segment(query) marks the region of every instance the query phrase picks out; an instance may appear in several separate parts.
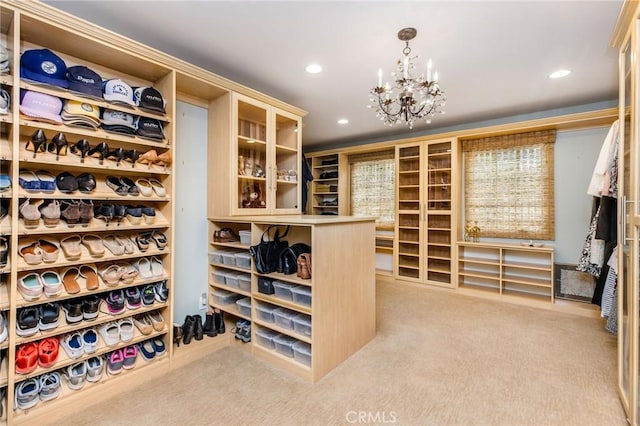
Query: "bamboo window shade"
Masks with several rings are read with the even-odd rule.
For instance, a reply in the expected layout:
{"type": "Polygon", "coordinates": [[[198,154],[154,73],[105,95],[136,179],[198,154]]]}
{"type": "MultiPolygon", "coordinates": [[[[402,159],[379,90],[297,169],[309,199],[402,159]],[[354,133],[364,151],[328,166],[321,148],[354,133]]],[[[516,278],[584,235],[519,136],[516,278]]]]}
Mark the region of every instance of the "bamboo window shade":
{"type": "Polygon", "coordinates": [[[395,220],[395,155],[394,150],[385,150],[372,153],[356,154],[349,156],[350,174],[350,214],[356,216],[371,216],[376,217],[376,228],[392,228],[395,220]]]}
{"type": "Polygon", "coordinates": [[[489,137],[463,141],[465,193],[465,223],[480,227],[480,237],[511,238],[537,240],[553,240],[555,236],[554,203],[554,145],[556,138],[556,130],[545,130],[532,132],[489,137]]]}

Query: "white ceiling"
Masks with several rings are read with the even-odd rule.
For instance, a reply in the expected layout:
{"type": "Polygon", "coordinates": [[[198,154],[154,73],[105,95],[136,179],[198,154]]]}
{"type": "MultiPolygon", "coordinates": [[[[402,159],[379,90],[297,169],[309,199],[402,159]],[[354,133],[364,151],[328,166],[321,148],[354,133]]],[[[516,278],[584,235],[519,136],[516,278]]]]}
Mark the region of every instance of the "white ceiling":
{"type": "Polygon", "coordinates": [[[51,5],[308,111],[304,120],[303,145],[315,148],[372,139],[389,135],[405,137],[411,133],[475,121],[615,99],[617,95],[617,53],[609,44],[622,0],[588,1],[441,1],[155,1],[46,1],[51,5]],[[378,67],[389,75],[404,46],[397,38],[398,30],[410,26],[419,30],[416,39],[410,43],[412,54],[420,55],[419,66],[431,57],[440,76],[440,84],[447,96],[446,114],[436,116],[431,125],[415,126],[412,132],[405,126],[385,127],[367,107],[369,90],[376,85],[378,67]],[[552,80],[546,76],[557,68],[569,68],[574,72],[564,79],[552,80]],[[316,75],[307,74],[303,68],[312,61],[321,64],[325,71],[316,75]],[[338,118],[349,118],[349,125],[337,125],[338,118]]]}

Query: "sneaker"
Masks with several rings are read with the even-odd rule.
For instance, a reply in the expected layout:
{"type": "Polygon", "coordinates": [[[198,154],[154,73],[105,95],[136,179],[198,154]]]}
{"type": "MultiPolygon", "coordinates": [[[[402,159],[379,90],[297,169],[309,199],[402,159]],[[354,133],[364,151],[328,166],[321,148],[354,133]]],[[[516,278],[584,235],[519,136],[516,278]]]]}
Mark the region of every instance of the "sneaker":
{"type": "Polygon", "coordinates": [[[60,304],[52,302],[50,303],[45,303],[39,306],[39,320],[38,327],[40,331],[50,330],[58,327],[59,323],[60,304]]]}
{"type": "Polygon", "coordinates": [[[155,284],[154,289],[155,293],[155,297],[158,302],[162,303],[166,302],[168,298],[168,294],[167,281],[165,280],[155,284]]]}
{"type": "Polygon", "coordinates": [[[147,340],[147,341],[139,343],[138,346],[139,353],[140,353],[142,357],[145,361],[149,361],[153,359],[155,357],[156,353],[155,348],[152,343],[151,340],[147,340]]]}
{"type": "Polygon", "coordinates": [[[89,382],[96,382],[101,379],[103,372],[104,363],[102,357],[94,357],[85,361],[87,366],[87,370],[86,379],[89,382]]]}
{"type": "Polygon", "coordinates": [[[62,305],[62,310],[64,311],[66,318],[66,322],[69,324],[74,324],[83,321],[84,317],[81,299],[74,299],[67,302],[62,305]]]}
{"type": "Polygon", "coordinates": [[[15,403],[16,407],[25,410],[34,407],[39,402],[40,382],[37,378],[32,378],[21,382],[16,385],[15,394],[15,403]]]}
{"type": "Polygon", "coordinates": [[[59,396],[61,389],[61,377],[60,373],[56,371],[57,372],[45,373],[39,377],[40,390],[39,395],[39,399],[42,401],[47,401],[55,398],[59,396]]]}
{"type": "Polygon", "coordinates": [[[83,331],[82,334],[82,338],[84,350],[85,353],[88,354],[94,353],[97,349],[98,339],[98,335],[94,329],[90,328],[83,331]]]}
{"type": "Polygon", "coordinates": [[[4,312],[0,313],[0,343],[4,342],[7,338],[8,336],[8,332],[5,314],[4,315],[4,312]]]}
{"type": "Polygon", "coordinates": [[[140,290],[136,287],[126,288],[125,293],[126,305],[127,309],[135,309],[139,308],[142,304],[141,295],[140,290]]]}
{"type": "Polygon", "coordinates": [[[84,386],[85,382],[86,374],[87,370],[85,360],[68,366],[65,370],[65,376],[68,382],[68,387],[73,390],[79,390],[84,386]]]}
{"type": "Polygon", "coordinates": [[[122,348],[112,352],[108,354],[107,359],[107,372],[113,375],[118,374],[122,371],[124,359],[122,348]]]}
{"type": "Polygon", "coordinates": [[[137,359],[138,349],[136,345],[126,346],[123,350],[123,368],[130,369],[134,367],[136,359],[137,359]]]}
{"type": "Polygon", "coordinates": [[[152,306],[155,300],[155,287],[152,283],[151,285],[145,285],[141,293],[141,298],[143,306],[152,306]]]}
{"type": "MultiPolygon", "coordinates": [[[[36,334],[39,330],[39,315],[37,307],[33,306],[23,308],[18,311],[17,318],[16,332],[18,336],[24,337],[28,337],[36,334]]],[[[2,316],[3,322],[4,324],[4,316],[2,316]]]]}
{"type": "Polygon", "coordinates": [[[65,336],[60,340],[60,344],[63,348],[69,357],[69,358],[76,359],[80,357],[85,353],[83,340],[82,336],[80,332],[75,332],[65,336]]]}
{"type": "Polygon", "coordinates": [[[134,333],[134,321],[130,318],[126,318],[118,321],[118,326],[119,330],[120,340],[124,342],[127,342],[133,339],[134,333]]]}
{"type": "Polygon", "coordinates": [[[83,319],[89,321],[93,320],[98,317],[99,312],[100,298],[96,295],[90,295],[82,298],[82,305],[83,319]]]}
{"type": "Polygon", "coordinates": [[[110,292],[109,292],[105,300],[107,306],[108,312],[112,315],[122,314],[125,310],[125,299],[123,290],[115,290],[110,292]]]}
{"type": "Polygon", "coordinates": [[[166,347],[162,338],[156,338],[151,340],[151,343],[155,351],[156,356],[158,356],[158,357],[162,355],[166,352],[166,347]]]}
{"type": "Polygon", "coordinates": [[[104,341],[107,346],[114,346],[118,344],[120,340],[120,329],[117,322],[111,322],[102,325],[99,329],[100,334],[104,341]]]}

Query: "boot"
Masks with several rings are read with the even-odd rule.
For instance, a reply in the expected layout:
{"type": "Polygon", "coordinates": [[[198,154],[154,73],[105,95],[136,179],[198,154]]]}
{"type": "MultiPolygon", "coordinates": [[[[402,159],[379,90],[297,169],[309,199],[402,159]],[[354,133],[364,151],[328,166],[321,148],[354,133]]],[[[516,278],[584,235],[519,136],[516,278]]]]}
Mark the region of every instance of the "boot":
{"type": "Polygon", "coordinates": [[[206,335],[210,337],[214,337],[217,336],[217,329],[215,325],[215,321],[214,318],[215,314],[211,311],[206,312],[206,319],[205,321],[203,330],[206,335]]]}
{"type": "Polygon", "coordinates": [[[194,337],[195,331],[195,320],[193,316],[187,315],[184,323],[182,327],[183,329],[183,342],[185,345],[190,343],[192,338],[194,337]]]}
{"type": "Polygon", "coordinates": [[[226,330],[225,327],[224,317],[223,316],[223,312],[218,309],[214,309],[213,318],[213,322],[215,330],[218,334],[224,334],[226,330]]]}
{"type": "Polygon", "coordinates": [[[183,329],[181,325],[173,323],[173,341],[177,344],[178,348],[183,337],[183,329]]]}
{"type": "Polygon", "coordinates": [[[199,341],[203,339],[203,326],[202,319],[201,315],[197,314],[193,316],[193,317],[195,321],[194,330],[194,335],[195,339],[199,341]]]}

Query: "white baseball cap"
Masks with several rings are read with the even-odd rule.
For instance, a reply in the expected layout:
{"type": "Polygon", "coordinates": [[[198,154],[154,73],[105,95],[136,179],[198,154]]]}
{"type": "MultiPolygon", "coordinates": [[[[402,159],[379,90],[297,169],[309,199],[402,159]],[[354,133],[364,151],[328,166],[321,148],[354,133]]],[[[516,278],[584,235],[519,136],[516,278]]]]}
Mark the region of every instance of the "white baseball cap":
{"type": "Polygon", "coordinates": [[[133,95],[133,91],[130,85],[129,85],[120,79],[111,79],[103,82],[103,98],[108,101],[116,103],[121,103],[132,106],[136,105],[133,95]]]}

